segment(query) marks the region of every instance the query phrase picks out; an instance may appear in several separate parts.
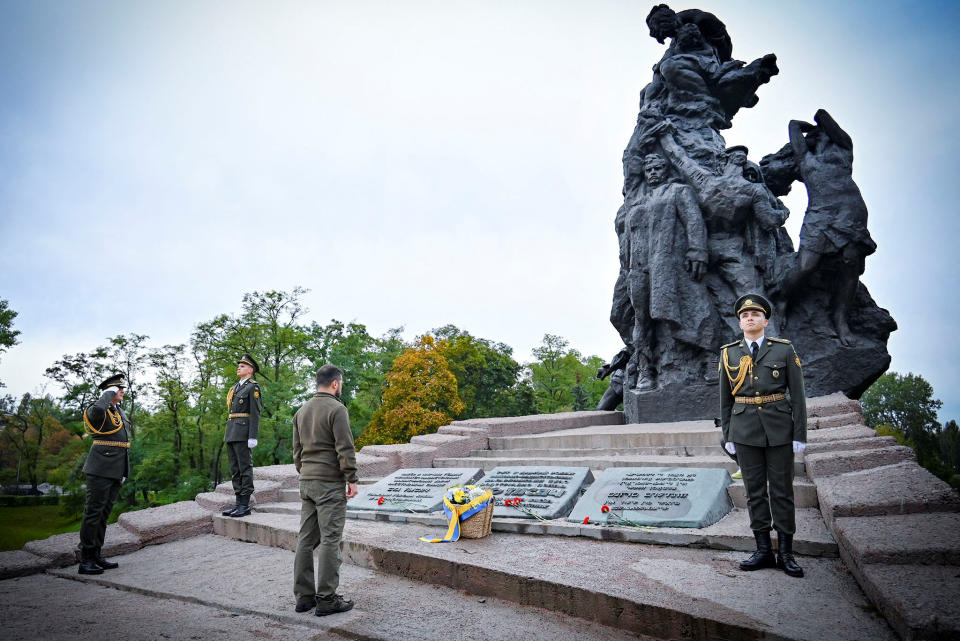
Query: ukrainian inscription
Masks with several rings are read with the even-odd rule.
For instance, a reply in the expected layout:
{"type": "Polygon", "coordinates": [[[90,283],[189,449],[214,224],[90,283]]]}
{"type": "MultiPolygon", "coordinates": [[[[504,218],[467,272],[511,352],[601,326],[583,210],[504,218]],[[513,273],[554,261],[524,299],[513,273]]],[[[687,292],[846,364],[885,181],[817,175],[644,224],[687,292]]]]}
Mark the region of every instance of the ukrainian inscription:
{"type": "Polygon", "coordinates": [[[587,517],[591,523],[606,524],[634,524],[646,526],[703,528],[717,522],[733,508],[726,488],[732,481],[726,469],[712,468],[629,468],[619,467],[607,469],[599,476],[577,504],[570,515],[569,520],[581,522],[587,517]]]}
{"type": "Polygon", "coordinates": [[[357,496],[347,501],[348,509],[372,510],[387,512],[407,511],[422,512],[441,511],[444,493],[448,487],[458,484],[464,485],[475,481],[482,473],[481,468],[412,468],[398,470],[376,483],[361,489],[357,496]]]}
{"type": "Polygon", "coordinates": [[[501,517],[554,519],[568,516],[584,485],[593,480],[593,476],[588,467],[540,467],[518,466],[516,467],[497,467],[479,481],[478,485],[491,490],[495,498],[494,516],[501,517]],[[509,500],[512,504],[517,498],[521,499],[518,505],[504,504],[509,500]]]}

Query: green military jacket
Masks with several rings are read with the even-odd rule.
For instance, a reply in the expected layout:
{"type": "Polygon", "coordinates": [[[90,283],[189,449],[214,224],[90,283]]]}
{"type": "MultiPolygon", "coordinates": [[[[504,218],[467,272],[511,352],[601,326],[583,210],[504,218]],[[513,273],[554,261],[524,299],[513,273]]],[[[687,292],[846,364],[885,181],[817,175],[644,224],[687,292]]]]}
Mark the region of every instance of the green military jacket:
{"type": "Polygon", "coordinates": [[[806,441],[806,402],[801,363],[790,341],[766,336],[754,364],[745,339],[723,346],[720,356],[720,387],[721,423],[724,441],[760,447],[776,446],[806,441]],[[737,402],[736,397],[755,399],[776,394],[787,394],[786,399],[757,403],[737,402]],[[734,388],[739,384],[739,388],[734,394],[734,388]]]}
{"type": "Polygon", "coordinates": [[[242,384],[232,386],[227,395],[227,403],[229,415],[225,431],[224,442],[230,442],[246,441],[257,438],[262,404],[261,391],[258,383],[251,378],[247,378],[242,384]]]}
{"type": "Polygon", "coordinates": [[[87,432],[91,434],[93,443],[83,466],[83,473],[119,480],[130,476],[129,448],[117,445],[104,445],[97,442],[129,444],[132,425],[125,413],[119,405],[115,406],[110,405],[114,397],[114,392],[105,391],[98,400],[85,411],[85,424],[87,432]]]}

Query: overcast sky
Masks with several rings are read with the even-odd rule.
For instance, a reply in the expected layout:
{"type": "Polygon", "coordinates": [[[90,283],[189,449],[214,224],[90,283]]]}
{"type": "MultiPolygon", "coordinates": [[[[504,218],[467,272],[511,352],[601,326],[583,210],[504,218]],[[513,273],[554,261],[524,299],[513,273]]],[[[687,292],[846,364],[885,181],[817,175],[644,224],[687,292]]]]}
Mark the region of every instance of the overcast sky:
{"type": "MultiPolygon", "coordinates": [[[[186,342],[193,326],[220,313],[237,313],[245,291],[307,287],[311,321],[361,321],[375,334],[404,325],[407,338],[447,323],[513,346],[518,360],[525,361],[546,332],[561,335],[583,353],[610,357],[621,347],[607,319],[618,258],[613,218],[621,201],[621,155],[636,121],[638,98],[664,48],[649,37],[644,19],[653,3],[633,1],[241,2],[232,1],[126,2],[0,0],[0,294],[16,312],[21,343],[2,357],[0,377],[14,394],[41,389],[44,369],[63,354],[91,350],[116,333],[146,333],[154,344],[186,342]]],[[[753,161],[785,144],[789,118],[811,119],[817,107],[827,108],[855,140],[854,176],[870,209],[869,227],[879,250],[868,258],[863,282],[900,325],[889,341],[893,370],[923,374],[945,404],[941,419],[960,418],[957,244],[960,232],[955,204],[960,156],[957,121],[960,3],[768,2],[723,0],[670,6],[711,10],[726,23],[741,61],[776,52],[782,73],[759,90],[760,104],[738,114],[726,142],[749,145],[753,161]]],[[[800,184],[788,198],[790,231],[796,241],[807,199],[800,184]]]]}

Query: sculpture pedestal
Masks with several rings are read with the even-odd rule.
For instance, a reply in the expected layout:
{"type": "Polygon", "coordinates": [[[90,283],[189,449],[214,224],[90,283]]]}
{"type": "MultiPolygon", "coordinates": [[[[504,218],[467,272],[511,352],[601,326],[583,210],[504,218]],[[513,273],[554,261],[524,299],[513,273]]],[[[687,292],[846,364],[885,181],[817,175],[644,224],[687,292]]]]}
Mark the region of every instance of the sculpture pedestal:
{"type": "Polygon", "coordinates": [[[690,384],[686,385],[673,383],[652,391],[641,392],[634,390],[624,390],[623,406],[627,423],[648,423],[711,419],[720,416],[719,384],[690,384]]]}

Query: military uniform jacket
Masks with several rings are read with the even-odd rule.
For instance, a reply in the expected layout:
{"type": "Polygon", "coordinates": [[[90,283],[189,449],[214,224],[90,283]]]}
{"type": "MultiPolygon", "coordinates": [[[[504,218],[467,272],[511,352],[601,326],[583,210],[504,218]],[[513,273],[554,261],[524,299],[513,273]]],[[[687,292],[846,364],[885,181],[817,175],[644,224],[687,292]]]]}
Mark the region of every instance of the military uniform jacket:
{"type": "Polygon", "coordinates": [[[249,377],[241,384],[232,386],[227,395],[227,405],[229,409],[229,416],[226,427],[224,441],[229,442],[245,441],[257,438],[262,404],[260,387],[258,383],[249,377]]]}
{"type": "Polygon", "coordinates": [[[757,360],[753,364],[747,341],[743,339],[722,348],[719,362],[720,376],[721,423],[724,441],[760,447],[786,445],[793,441],[806,442],[807,413],[801,363],[790,341],[766,336],[759,350],[757,360]],[[736,402],[735,397],[749,397],[754,399],[782,393],[789,394],[785,399],[755,404],[736,402]],[[742,385],[734,395],[733,390],[739,377],[743,377],[742,385]]]}
{"type": "MultiPolygon", "coordinates": [[[[85,413],[89,426],[93,431],[93,441],[102,441],[128,443],[132,425],[121,408],[110,404],[114,396],[113,392],[104,392],[98,400],[87,409],[85,413]]],[[[125,447],[94,444],[89,451],[83,469],[84,473],[118,480],[130,476],[129,449],[125,447]]]]}

